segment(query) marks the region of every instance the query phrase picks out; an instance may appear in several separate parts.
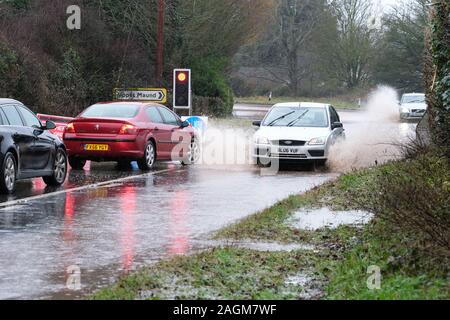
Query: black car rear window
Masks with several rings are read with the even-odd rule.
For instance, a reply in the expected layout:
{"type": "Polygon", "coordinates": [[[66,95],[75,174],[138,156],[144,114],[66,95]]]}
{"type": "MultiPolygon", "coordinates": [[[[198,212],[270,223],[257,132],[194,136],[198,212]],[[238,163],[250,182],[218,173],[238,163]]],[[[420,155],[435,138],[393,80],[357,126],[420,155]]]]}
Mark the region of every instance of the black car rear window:
{"type": "Polygon", "coordinates": [[[103,105],[94,105],[90,107],[84,112],[81,115],[81,117],[88,118],[126,118],[130,119],[136,117],[139,110],[139,106],[133,105],[123,104],[118,104],[110,105],[107,104],[103,105]]]}

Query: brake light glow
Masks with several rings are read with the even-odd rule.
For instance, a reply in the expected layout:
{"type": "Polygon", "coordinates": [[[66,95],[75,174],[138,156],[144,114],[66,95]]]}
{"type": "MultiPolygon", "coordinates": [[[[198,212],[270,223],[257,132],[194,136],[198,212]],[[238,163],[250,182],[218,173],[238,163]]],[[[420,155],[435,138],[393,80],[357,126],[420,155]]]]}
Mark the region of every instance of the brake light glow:
{"type": "Polygon", "coordinates": [[[121,135],[128,134],[136,134],[137,132],[137,128],[135,126],[128,124],[124,124],[126,125],[123,125],[119,132],[119,134],[123,134],[121,135]]]}
{"type": "Polygon", "coordinates": [[[65,133],[75,133],[75,128],[73,123],[69,123],[66,127],[65,129],[65,133]]]}

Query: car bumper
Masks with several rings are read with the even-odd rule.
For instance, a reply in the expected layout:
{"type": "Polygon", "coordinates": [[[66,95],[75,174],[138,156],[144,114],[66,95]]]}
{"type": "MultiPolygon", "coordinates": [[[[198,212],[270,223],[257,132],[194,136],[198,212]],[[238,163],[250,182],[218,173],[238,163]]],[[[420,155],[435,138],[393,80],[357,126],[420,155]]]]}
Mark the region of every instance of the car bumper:
{"type": "Polygon", "coordinates": [[[307,146],[285,147],[270,145],[255,145],[253,151],[253,159],[266,159],[289,160],[301,161],[316,160],[326,160],[328,156],[326,148],[327,147],[323,145],[319,146],[307,146]]]}
{"type": "Polygon", "coordinates": [[[400,113],[400,118],[404,120],[419,120],[423,118],[425,114],[425,112],[421,113],[417,113],[410,112],[406,113],[400,113]]]}
{"type": "Polygon", "coordinates": [[[68,155],[71,157],[76,157],[88,160],[107,160],[130,159],[138,159],[144,157],[144,146],[140,144],[137,140],[97,140],[91,139],[87,140],[79,139],[65,139],[64,142],[66,146],[68,155]],[[84,147],[89,144],[100,145],[108,145],[108,151],[89,151],[84,147]]]}

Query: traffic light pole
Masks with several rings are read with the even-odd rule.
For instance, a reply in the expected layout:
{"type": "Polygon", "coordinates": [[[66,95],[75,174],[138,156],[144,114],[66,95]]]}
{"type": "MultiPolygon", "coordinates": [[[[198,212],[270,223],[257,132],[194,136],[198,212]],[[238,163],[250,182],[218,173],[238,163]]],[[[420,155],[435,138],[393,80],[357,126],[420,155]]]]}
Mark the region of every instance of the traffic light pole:
{"type": "Polygon", "coordinates": [[[157,38],[156,59],[155,78],[159,85],[163,85],[163,66],[164,60],[163,62],[164,56],[164,0],[158,0],[158,7],[157,30],[157,38]]]}

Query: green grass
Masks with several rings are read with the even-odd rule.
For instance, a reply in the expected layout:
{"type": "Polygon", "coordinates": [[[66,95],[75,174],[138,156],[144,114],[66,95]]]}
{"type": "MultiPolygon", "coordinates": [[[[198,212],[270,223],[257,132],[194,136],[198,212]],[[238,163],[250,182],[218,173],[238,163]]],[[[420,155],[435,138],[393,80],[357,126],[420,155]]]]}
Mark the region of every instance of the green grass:
{"type": "Polygon", "coordinates": [[[404,241],[401,246],[397,245],[403,241],[395,235],[386,236],[383,232],[372,225],[362,235],[358,245],[343,254],[342,259],[335,260],[331,259],[323,259],[317,268],[323,270],[329,280],[326,295],[327,299],[334,300],[417,300],[434,300],[450,298],[450,284],[444,272],[436,272],[421,268],[416,265],[409,265],[406,261],[402,261],[402,256],[406,256],[408,243],[404,241]],[[369,289],[367,285],[368,274],[367,273],[369,266],[378,266],[381,271],[381,278],[380,289],[374,290],[369,289]],[[380,231],[384,239],[380,239],[380,231]]]}
{"type": "Polygon", "coordinates": [[[251,104],[266,105],[273,105],[278,103],[291,102],[308,102],[327,103],[332,104],[335,108],[342,109],[360,109],[357,99],[348,99],[336,97],[337,98],[317,98],[295,97],[276,97],[269,101],[267,96],[255,96],[253,97],[241,97],[235,98],[235,103],[251,104]]]}
{"type": "Polygon", "coordinates": [[[297,273],[311,266],[311,258],[310,253],[298,252],[288,252],[265,253],[229,247],[212,249],[192,257],[179,256],[169,261],[164,261],[131,275],[124,277],[113,286],[99,291],[93,295],[91,299],[102,300],[135,299],[142,298],[159,300],[160,299],[251,299],[258,300],[277,299],[294,299],[298,298],[303,289],[297,286],[285,285],[286,276],[298,274],[297,273]]]}

